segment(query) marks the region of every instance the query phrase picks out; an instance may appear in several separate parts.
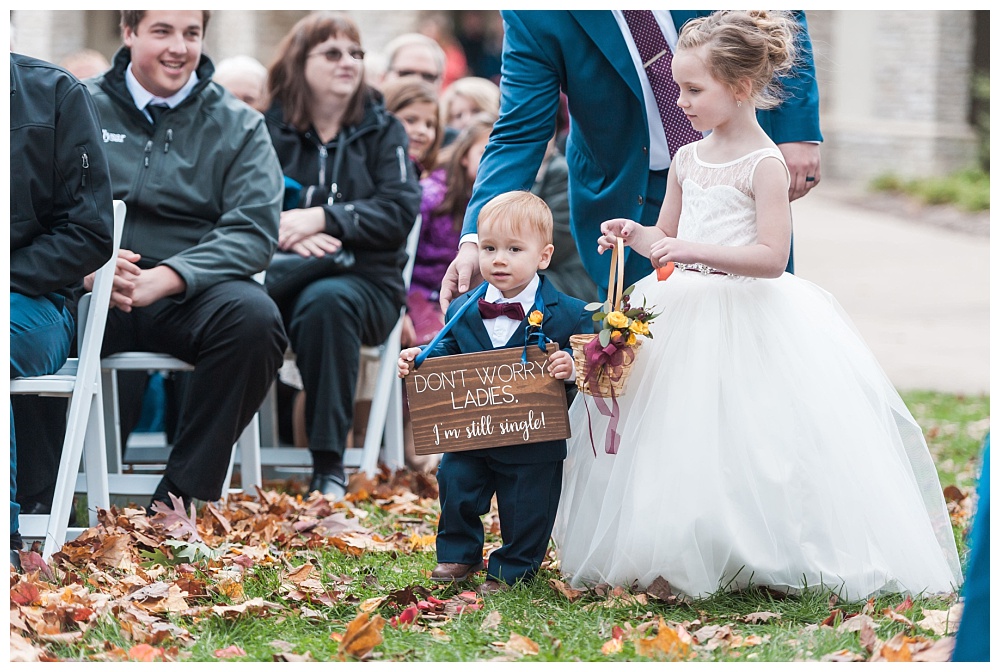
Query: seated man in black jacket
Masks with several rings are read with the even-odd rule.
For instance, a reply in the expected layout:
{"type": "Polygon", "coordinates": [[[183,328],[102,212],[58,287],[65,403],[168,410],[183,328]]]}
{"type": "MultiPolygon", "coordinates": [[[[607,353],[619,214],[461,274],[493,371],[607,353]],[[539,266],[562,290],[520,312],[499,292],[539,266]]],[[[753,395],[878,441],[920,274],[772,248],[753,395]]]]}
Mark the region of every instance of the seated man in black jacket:
{"type": "MultiPolygon", "coordinates": [[[[83,277],[99,268],[111,257],[113,249],[113,214],[111,189],[96,108],[85,87],[65,70],[46,62],[12,53],[10,57],[10,105],[12,169],[10,173],[11,235],[10,260],[10,354],[11,378],[55,373],[66,361],[75,333],[75,306],[83,277]]],[[[10,431],[11,498],[10,503],[11,563],[19,567],[18,549],[23,547],[18,524],[20,508],[16,500],[16,442],[13,406],[10,431]]],[[[34,460],[35,446],[22,444],[22,451],[34,460]]]]}
{"type": "MultiPolygon", "coordinates": [[[[127,213],[102,354],[139,350],[165,353],[195,365],[181,402],[176,432],[164,475],[151,500],[170,503],[168,492],[185,499],[219,499],[235,441],[254,416],[276,377],[288,341],[277,308],[253,275],[266,268],[276,247],[283,188],[281,170],[261,114],[248,107],[212,80],[214,65],[202,52],[202,40],[210,12],[200,10],[122,10],[123,45],[114,56],[111,70],[86,82],[100,114],[114,197],[127,203],[127,213]]],[[[123,392],[123,441],[139,416],[144,376],[137,389],[123,392]]]]}

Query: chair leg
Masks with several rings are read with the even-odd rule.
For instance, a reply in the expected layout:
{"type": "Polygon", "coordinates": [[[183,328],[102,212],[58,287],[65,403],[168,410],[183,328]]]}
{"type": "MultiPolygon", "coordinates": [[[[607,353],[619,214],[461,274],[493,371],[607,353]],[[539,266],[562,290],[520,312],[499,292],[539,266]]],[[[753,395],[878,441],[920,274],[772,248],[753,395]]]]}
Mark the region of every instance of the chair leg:
{"type": "Polygon", "coordinates": [[[260,419],[260,435],[262,445],[271,446],[278,446],[280,440],[277,419],[278,415],[277,408],[277,381],[270,388],[258,414],[260,419]]]}
{"type": "Polygon", "coordinates": [[[385,431],[383,461],[389,469],[394,471],[403,468],[405,464],[403,417],[402,380],[394,380],[390,394],[385,425],[385,431]]]}
{"type": "Polygon", "coordinates": [[[61,548],[66,539],[69,513],[72,506],[77,474],[80,467],[87,428],[83,421],[90,418],[92,403],[96,390],[92,389],[87,390],[79,389],[71,396],[67,416],[67,424],[51,507],[46,529],[42,555],[47,558],[61,548]]]}
{"type": "Polygon", "coordinates": [[[124,452],[121,442],[121,434],[120,419],[118,411],[118,394],[117,375],[115,371],[110,369],[102,369],[101,373],[105,440],[106,444],[106,459],[108,474],[122,474],[122,459],[124,452]]]}
{"type": "Polygon", "coordinates": [[[385,431],[391,393],[394,386],[396,375],[395,363],[400,349],[399,345],[401,328],[401,320],[397,322],[382,348],[376,382],[365,438],[361,468],[369,478],[376,474],[379,453],[385,431]]]}
{"type": "Polygon", "coordinates": [[[237,455],[237,447],[235,444],[231,453],[231,457],[223,484],[221,494],[221,499],[224,501],[230,491],[231,482],[237,455]]]}
{"type": "Polygon", "coordinates": [[[262,479],[261,456],[260,446],[261,442],[260,433],[260,414],[258,411],[244,430],[238,440],[237,445],[240,455],[240,462],[242,489],[244,493],[255,495],[255,488],[263,485],[262,479]]]}
{"type": "Polygon", "coordinates": [[[97,512],[98,508],[110,509],[110,497],[108,479],[108,471],[105,447],[105,430],[103,422],[103,396],[99,390],[93,396],[89,413],[89,419],[83,447],[85,472],[87,483],[86,489],[88,503],[89,523],[91,527],[97,524],[97,512]]]}

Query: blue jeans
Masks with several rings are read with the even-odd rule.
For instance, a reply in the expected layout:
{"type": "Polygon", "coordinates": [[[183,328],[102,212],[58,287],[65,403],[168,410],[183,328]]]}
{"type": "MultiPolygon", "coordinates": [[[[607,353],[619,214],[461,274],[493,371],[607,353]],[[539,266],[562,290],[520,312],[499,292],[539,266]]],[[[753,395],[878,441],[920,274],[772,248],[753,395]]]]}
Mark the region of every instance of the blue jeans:
{"type": "MultiPolygon", "coordinates": [[[[11,292],[10,297],[10,356],[11,378],[50,374],[56,372],[66,362],[75,333],[75,322],[62,296],[55,294],[34,298],[11,292]]],[[[12,534],[17,532],[20,507],[16,502],[16,447],[13,409],[10,410],[10,528],[12,534]]]]}

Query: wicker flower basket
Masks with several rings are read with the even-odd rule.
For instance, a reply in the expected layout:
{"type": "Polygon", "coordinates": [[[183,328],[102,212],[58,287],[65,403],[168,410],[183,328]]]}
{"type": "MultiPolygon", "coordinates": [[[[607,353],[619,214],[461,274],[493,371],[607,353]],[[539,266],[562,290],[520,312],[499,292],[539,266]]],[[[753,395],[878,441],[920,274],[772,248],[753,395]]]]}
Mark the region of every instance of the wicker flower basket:
{"type": "Polygon", "coordinates": [[[587,379],[588,372],[584,348],[591,340],[597,338],[597,334],[577,334],[570,337],[570,343],[573,349],[576,372],[576,385],[580,391],[591,396],[610,397],[612,388],[616,397],[622,396],[635,358],[643,341],[639,340],[625,350],[621,377],[613,381],[606,370],[600,371],[596,379],[597,389],[593,391],[587,379]]]}
{"type": "MultiPolygon", "coordinates": [[[[613,381],[606,368],[600,371],[596,379],[597,390],[591,388],[592,380],[588,381],[589,371],[584,347],[594,339],[598,338],[598,334],[578,334],[570,336],[570,341],[573,351],[576,374],[576,385],[581,392],[590,396],[611,397],[612,389],[615,397],[622,396],[626,382],[642,341],[637,339],[633,345],[625,347],[620,377],[613,381]]],[[[623,244],[619,238],[616,247],[612,249],[611,270],[608,288],[609,293],[608,300],[613,310],[621,310],[623,295],[624,263],[623,244]]]]}

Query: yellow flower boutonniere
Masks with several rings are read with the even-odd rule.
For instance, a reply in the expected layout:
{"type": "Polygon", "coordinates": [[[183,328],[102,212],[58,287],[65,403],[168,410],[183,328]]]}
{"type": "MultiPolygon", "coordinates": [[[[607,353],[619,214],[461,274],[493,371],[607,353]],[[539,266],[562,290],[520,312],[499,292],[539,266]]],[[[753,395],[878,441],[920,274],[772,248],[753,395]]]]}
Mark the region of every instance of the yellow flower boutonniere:
{"type": "Polygon", "coordinates": [[[528,317],[529,326],[540,327],[543,320],[543,316],[542,312],[538,310],[535,310],[530,313],[528,317]]]}

